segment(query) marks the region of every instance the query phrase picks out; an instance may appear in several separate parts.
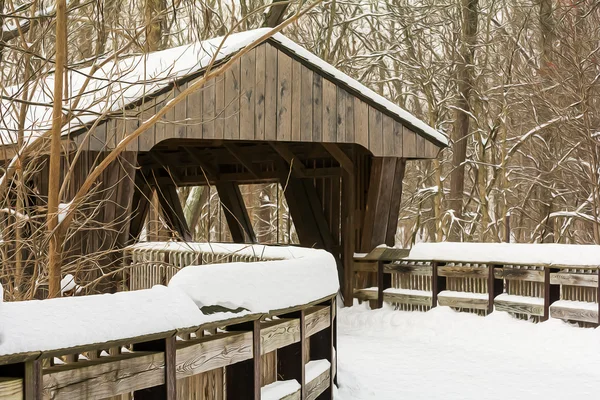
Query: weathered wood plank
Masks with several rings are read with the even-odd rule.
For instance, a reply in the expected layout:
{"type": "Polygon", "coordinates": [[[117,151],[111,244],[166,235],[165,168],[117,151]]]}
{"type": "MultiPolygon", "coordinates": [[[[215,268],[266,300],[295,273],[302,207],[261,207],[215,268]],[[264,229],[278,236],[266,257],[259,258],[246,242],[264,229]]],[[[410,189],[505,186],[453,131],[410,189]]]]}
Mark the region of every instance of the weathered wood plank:
{"type": "Polygon", "coordinates": [[[536,282],[544,282],[544,271],[534,270],[517,269],[509,268],[503,268],[503,275],[504,279],[509,280],[520,280],[536,282]]]}
{"type": "Polygon", "coordinates": [[[375,261],[379,260],[384,261],[394,261],[402,259],[407,257],[410,253],[410,249],[404,249],[381,247],[377,247],[371,251],[365,256],[357,260],[364,261],[375,261]]]}
{"type": "Polygon", "coordinates": [[[231,64],[230,68],[225,71],[225,86],[224,84],[225,96],[224,98],[225,104],[224,139],[239,139],[240,131],[239,110],[240,112],[240,61],[238,60],[231,64]]]}
{"type": "Polygon", "coordinates": [[[322,115],[323,119],[322,132],[322,141],[326,143],[333,143],[337,142],[337,92],[337,88],[335,84],[325,78],[322,83],[323,87],[323,106],[322,115]]]}
{"type": "MultiPolygon", "coordinates": [[[[392,303],[398,303],[414,305],[431,306],[432,302],[432,295],[422,295],[387,292],[383,292],[383,300],[392,303]]],[[[355,297],[362,301],[371,300],[378,300],[378,292],[374,289],[359,289],[355,291],[355,297]]]]}
{"type": "Polygon", "coordinates": [[[302,141],[312,141],[313,107],[313,71],[302,65],[301,70],[301,102],[300,100],[301,107],[300,136],[302,141]]]}
{"type": "Polygon", "coordinates": [[[503,311],[511,313],[524,314],[535,316],[544,316],[544,309],[543,304],[539,304],[523,302],[512,301],[497,299],[495,299],[494,304],[497,311],[503,311]]]}
{"type": "Polygon", "coordinates": [[[302,397],[304,391],[305,373],[305,362],[304,355],[306,347],[305,316],[305,310],[301,310],[284,316],[299,322],[298,327],[298,341],[281,347],[277,351],[277,375],[278,379],[285,380],[295,379],[301,386],[300,392],[302,397]]]}
{"type": "Polygon", "coordinates": [[[419,266],[414,265],[412,266],[408,265],[396,264],[384,264],[384,271],[388,273],[397,273],[414,275],[419,276],[432,276],[432,266],[423,265],[419,266]]]}
{"type": "Polygon", "coordinates": [[[306,330],[306,336],[308,337],[330,326],[330,307],[324,306],[315,306],[317,307],[312,307],[306,310],[305,316],[306,330]]]}
{"type": "Polygon", "coordinates": [[[485,294],[486,298],[457,297],[451,296],[447,296],[442,293],[438,294],[438,302],[440,306],[446,306],[458,308],[467,308],[472,309],[487,310],[489,302],[487,298],[487,294],[485,294]]]}
{"type": "Polygon", "coordinates": [[[598,275],[594,274],[587,274],[565,273],[551,273],[550,276],[550,283],[554,285],[567,285],[587,287],[598,287],[598,275]]]}
{"type": "Polygon", "coordinates": [[[369,105],[369,149],[375,154],[383,154],[383,136],[382,123],[383,125],[382,117],[382,113],[373,107],[369,105]]]}
{"type": "Polygon", "coordinates": [[[164,352],[136,352],[92,360],[85,363],[77,363],[50,367],[44,370],[43,383],[44,395],[55,400],[63,399],[67,400],[81,398],[105,398],[146,388],[161,385],[165,383],[164,368],[164,352]]]}
{"type": "Polygon", "coordinates": [[[266,72],[266,45],[256,47],[255,52],[255,87],[254,91],[255,111],[254,124],[255,140],[264,140],[265,136],[265,94],[266,72]]]}
{"type": "Polygon", "coordinates": [[[438,268],[438,276],[457,278],[486,278],[490,270],[486,267],[475,267],[453,266],[442,266],[438,268]]]}
{"type": "Polygon", "coordinates": [[[177,368],[176,366],[177,379],[180,379],[247,360],[252,359],[252,332],[231,333],[225,333],[184,342],[178,346],[177,353],[177,368]]]}
{"type": "Polygon", "coordinates": [[[277,97],[277,140],[283,141],[287,141],[291,140],[291,133],[292,115],[291,111],[292,93],[292,61],[290,57],[281,51],[278,54],[278,74],[277,97]]]}
{"type": "Polygon", "coordinates": [[[264,138],[267,140],[276,140],[277,136],[277,83],[278,51],[275,47],[269,44],[265,44],[266,50],[265,79],[265,99],[264,103],[265,109],[264,119],[265,125],[265,134],[264,138]]]}
{"type": "Polygon", "coordinates": [[[355,142],[363,146],[364,148],[369,149],[369,105],[362,101],[357,98],[353,98],[354,112],[354,132],[355,142]]]}
{"type": "Polygon", "coordinates": [[[563,307],[559,305],[550,305],[550,317],[565,320],[595,323],[599,323],[598,314],[598,309],[594,310],[586,308],[563,307]]]}
{"type": "MultiPolygon", "coordinates": [[[[195,91],[187,97],[186,110],[187,119],[186,128],[186,138],[202,138],[202,124],[203,112],[202,101],[204,89],[200,89],[195,91]]],[[[140,151],[142,146],[140,142],[140,151]]]]}
{"type": "Polygon", "coordinates": [[[392,135],[393,137],[393,151],[395,156],[399,157],[403,157],[403,125],[399,122],[394,120],[393,123],[392,135]]]}
{"type": "Polygon", "coordinates": [[[0,378],[0,399],[7,400],[23,400],[23,380],[16,378],[0,378]]]}
{"type": "Polygon", "coordinates": [[[313,101],[312,106],[313,110],[312,139],[313,142],[321,142],[323,137],[322,135],[323,119],[322,97],[323,95],[323,79],[320,75],[315,73],[313,76],[313,84],[312,97],[313,101]]]}
{"type": "Polygon", "coordinates": [[[299,319],[291,319],[283,318],[267,322],[263,322],[261,325],[261,351],[263,355],[289,345],[300,341],[300,323],[299,319]]]}
{"type": "Polygon", "coordinates": [[[330,383],[331,377],[329,369],[324,372],[311,381],[306,383],[306,400],[315,400],[330,387],[330,383]]]}
{"type": "Polygon", "coordinates": [[[256,67],[256,49],[252,49],[241,58],[241,84],[240,107],[240,139],[245,140],[251,140],[255,138],[255,111],[256,101],[254,97],[255,95],[256,67]]]}
{"type": "Polygon", "coordinates": [[[339,87],[337,87],[337,109],[336,113],[337,133],[337,142],[340,143],[347,142],[346,135],[347,134],[346,127],[347,122],[348,118],[346,114],[348,110],[346,106],[346,98],[348,97],[348,93],[339,87]]]}
{"type": "Polygon", "coordinates": [[[400,155],[396,153],[395,148],[394,124],[394,120],[390,117],[386,115],[382,115],[382,138],[383,146],[382,150],[384,156],[397,157],[401,157],[401,152],[400,155]]]}
{"type": "Polygon", "coordinates": [[[291,112],[292,116],[291,125],[291,140],[296,141],[301,141],[301,126],[302,122],[301,99],[302,70],[302,64],[295,60],[292,60],[292,79],[291,102],[291,112]]]}
{"type": "Polygon", "coordinates": [[[402,143],[403,151],[403,158],[415,158],[417,155],[417,135],[412,131],[408,128],[404,126],[403,129],[403,145],[402,143]]]}
{"type": "Polygon", "coordinates": [[[226,75],[222,74],[214,78],[215,94],[215,114],[214,131],[214,135],[215,139],[220,139],[224,138],[225,120],[225,76],[226,75]]]}
{"type": "MultiPolygon", "coordinates": [[[[201,90],[202,94],[202,116],[201,114],[202,123],[201,127],[203,139],[211,139],[215,138],[215,128],[216,106],[216,95],[215,78],[211,78],[206,83],[201,90]]],[[[230,95],[230,93],[226,93],[226,95],[230,95]]]]}

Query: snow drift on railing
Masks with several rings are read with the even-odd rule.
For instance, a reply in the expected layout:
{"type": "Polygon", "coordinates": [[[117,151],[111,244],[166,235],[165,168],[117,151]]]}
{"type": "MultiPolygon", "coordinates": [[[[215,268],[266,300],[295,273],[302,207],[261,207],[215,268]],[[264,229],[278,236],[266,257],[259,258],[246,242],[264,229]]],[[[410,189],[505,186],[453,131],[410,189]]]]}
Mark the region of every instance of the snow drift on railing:
{"type": "MultiPolygon", "coordinates": [[[[253,312],[266,312],[305,304],[337,293],[339,286],[336,263],[332,255],[322,250],[288,247],[250,246],[246,245],[243,251],[259,254],[264,250],[264,258],[275,258],[281,260],[247,263],[212,264],[186,267],[177,273],[170,281],[169,287],[181,289],[191,297],[200,308],[217,306],[232,310],[241,308],[253,312]]],[[[232,250],[241,245],[222,245],[232,250]]]]}
{"type": "Polygon", "coordinates": [[[595,267],[600,265],[600,245],[537,244],[505,243],[466,243],[442,242],[440,243],[418,243],[413,246],[407,259],[418,260],[431,260],[448,262],[452,261],[473,262],[484,262],[492,264],[541,265],[554,265],[588,267],[595,267]]]}

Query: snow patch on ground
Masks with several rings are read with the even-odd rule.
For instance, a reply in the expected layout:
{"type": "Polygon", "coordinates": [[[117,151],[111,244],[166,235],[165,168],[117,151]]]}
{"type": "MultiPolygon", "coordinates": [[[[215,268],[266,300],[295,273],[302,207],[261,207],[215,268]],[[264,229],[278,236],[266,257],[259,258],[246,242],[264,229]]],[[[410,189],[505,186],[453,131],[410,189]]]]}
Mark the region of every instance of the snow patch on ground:
{"type": "Polygon", "coordinates": [[[551,320],[538,324],[517,320],[502,312],[495,312],[487,317],[455,312],[446,307],[439,307],[425,313],[394,311],[388,306],[380,310],[369,311],[365,304],[338,310],[338,383],[337,400],[386,400],[409,399],[479,400],[496,399],[527,400],[573,398],[591,398],[600,391],[600,329],[588,329],[576,328],[558,320],[551,320]]]}

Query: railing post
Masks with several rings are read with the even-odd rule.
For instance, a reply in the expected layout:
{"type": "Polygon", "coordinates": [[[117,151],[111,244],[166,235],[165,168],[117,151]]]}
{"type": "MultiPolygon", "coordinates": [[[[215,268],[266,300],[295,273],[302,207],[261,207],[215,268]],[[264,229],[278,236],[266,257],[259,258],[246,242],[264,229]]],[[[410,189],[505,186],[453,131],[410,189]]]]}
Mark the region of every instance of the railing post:
{"type": "Polygon", "coordinates": [[[164,353],[164,364],[165,380],[163,385],[153,387],[139,390],[134,392],[134,398],[137,400],[157,400],[161,399],[168,400],[176,400],[177,393],[176,390],[176,337],[172,336],[167,338],[147,342],[137,343],[133,345],[133,351],[160,351],[164,353]]]}
{"type": "Polygon", "coordinates": [[[311,336],[310,339],[310,360],[318,360],[325,359],[330,362],[330,382],[329,387],[320,394],[317,398],[317,400],[323,400],[327,399],[331,400],[333,397],[334,373],[333,368],[333,346],[335,342],[334,336],[335,328],[335,298],[324,304],[330,306],[330,326],[311,336]]]}
{"type": "Polygon", "coordinates": [[[42,400],[43,396],[43,385],[42,364],[41,360],[32,360],[17,364],[15,364],[0,366],[0,377],[17,378],[22,379],[22,400],[42,400]]]}
{"type": "Polygon", "coordinates": [[[438,301],[437,301],[439,293],[446,289],[446,281],[445,277],[439,276],[438,271],[439,263],[433,260],[432,265],[432,276],[431,280],[432,286],[432,301],[431,308],[437,307],[438,301]]]}
{"type": "Polygon", "coordinates": [[[391,287],[391,274],[384,274],[384,264],[382,260],[377,260],[377,277],[378,291],[377,304],[377,308],[382,308],[384,300],[384,290],[391,287]]]}
{"type": "Polygon", "coordinates": [[[494,272],[496,266],[494,265],[488,264],[488,280],[487,284],[488,288],[488,315],[494,311],[494,303],[495,297],[503,293],[504,288],[503,285],[503,280],[496,280],[494,272]]]}
{"type": "Polygon", "coordinates": [[[560,286],[556,285],[551,285],[550,281],[550,274],[557,270],[546,266],[542,268],[544,268],[544,314],[540,321],[545,321],[549,319],[550,315],[550,305],[556,301],[560,299],[560,286]]]}
{"type": "Polygon", "coordinates": [[[301,395],[300,399],[304,399],[306,395],[305,386],[305,361],[304,357],[306,345],[305,320],[305,310],[301,310],[290,314],[282,315],[281,318],[290,318],[299,319],[300,325],[300,341],[278,349],[277,352],[277,377],[281,380],[289,380],[294,379],[301,384],[301,395]]]}
{"type": "Polygon", "coordinates": [[[260,328],[260,320],[253,321],[227,327],[227,331],[251,331],[253,335],[253,358],[251,359],[233,364],[226,367],[226,392],[227,400],[232,400],[247,399],[260,400],[261,394],[261,363],[262,365],[260,343],[261,339],[260,328]]]}

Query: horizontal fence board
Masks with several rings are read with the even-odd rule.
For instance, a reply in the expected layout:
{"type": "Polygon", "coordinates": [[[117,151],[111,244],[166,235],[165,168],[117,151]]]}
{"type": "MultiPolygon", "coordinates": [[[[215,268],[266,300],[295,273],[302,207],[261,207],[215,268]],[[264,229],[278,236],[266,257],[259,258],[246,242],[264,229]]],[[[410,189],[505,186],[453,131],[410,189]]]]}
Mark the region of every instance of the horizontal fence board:
{"type": "Polygon", "coordinates": [[[314,334],[330,326],[330,307],[324,306],[318,306],[307,309],[305,316],[305,327],[306,337],[312,336],[314,334]]]}
{"type": "Polygon", "coordinates": [[[116,356],[104,357],[96,360],[51,367],[44,370],[43,375],[44,396],[55,400],[66,399],[106,398],[164,384],[165,379],[164,362],[164,352],[136,352],[116,356]]]}
{"type": "Polygon", "coordinates": [[[402,273],[414,275],[427,276],[431,276],[432,272],[432,267],[425,265],[415,265],[393,264],[384,264],[384,273],[402,273]]]}
{"type": "Polygon", "coordinates": [[[544,316],[544,306],[538,304],[506,300],[502,300],[496,299],[494,303],[496,311],[503,311],[511,313],[525,314],[535,316],[544,316]]]}
{"type": "Polygon", "coordinates": [[[314,400],[329,387],[330,383],[330,369],[328,369],[311,381],[307,382],[305,386],[306,396],[306,400],[314,400]]]}
{"type": "Polygon", "coordinates": [[[458,278],[485,278],[488,276],[489,270],[487,267],[476,267],[454,266],[442,266],[438,268],[438,275],[440,276],[458,278]]]}
{"type": "Polygon", "coordinates": [[[265,354],[278,349],[300,341],[300,323],[299,319],[279,319],[274,321],[264,322],[261,325],[261,354],[265,354]]]}
{"type": "Polygon", "coordinates": [[[483,310],[487,310],[489,302],[488,299],[465,297],[446,296],[440,293],[438,296],[438,302],[440,306],[445,306],[459,308],[465,308],[483,310]]]}
{"type": "Polygon", "coordinates": [[[179,344],[177,351],[176,366],[176,373],[177,379],[182,379],[197,374],[226,366],[253,358],[252,337],[252,332],[244,332],[236,333],[225,333],[207,337],[179,344]]]}
{"type": "Polygon", "coordinates": [[[554,318],[573,321],[587,322],[594,323],[598,323],[598,310],[593,310],[585,308],[562,307],[558,305],[550,305],[550,316],[554,318]]]}
{"type": "Polygon", "coordinates": [[[503,268],[503,275],[504,279],[509,280],[520,280],[536,282],[544,282],[544,271],[536,270],[517,269],[509,268],[503,268]]]}
{"type": "Polygon", "coordinates": [[[0,399],[7,400],[23,400],[23,379],[7,378],[0,378],[0,399]]]}
{"type": "Polygon", "coordinates": [[[598,287],[598,275],[594,274],[587,274],[565,273],[550,273],[550,283],[553,284],[567,285],[589,287],[598,287]]]}
{"type": "MultiPolygon", "coordinates": [[[[431,306],[432,302],[432,295],[420,295],[404,293],[384,292],[384,301],[395,303],[399,303],[415,305],[431,306]]],[[[368,300],[377,300],[378,294],[377,289],[360,289],[355,291],[355,297],[363,301],[368,300]]]]}

